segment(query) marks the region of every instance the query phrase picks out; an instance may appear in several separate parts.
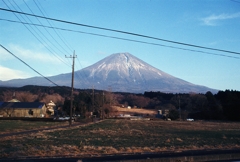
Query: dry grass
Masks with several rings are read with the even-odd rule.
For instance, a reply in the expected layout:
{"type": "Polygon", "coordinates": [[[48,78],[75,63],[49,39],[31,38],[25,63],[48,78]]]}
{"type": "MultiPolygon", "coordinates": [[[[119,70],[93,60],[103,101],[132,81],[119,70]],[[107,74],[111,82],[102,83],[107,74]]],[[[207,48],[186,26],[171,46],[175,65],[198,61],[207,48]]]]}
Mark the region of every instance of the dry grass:
{"type": "Polygon", "coordinates": [[[112,110],[118,113],[116,114],[135,114],[148,115],[146,114],[151,115],[156,115],[157,113],[157,111],[155,110],[148,109],[130,108],[132,109],[124,108],[115,106],[111,107],[114,109],[112,110]]]}
{"type": "Polygon", "coordinates": [[[31,121],[13,120],[0,120],[0,134],[4,134],[14,132],[18,132],[30,130],[42,128],[56,127],[59,126],[68,125],[68,123],[66,122],[51,122],[35,121],[31,121]]]}
{"type": "Polygon", "coordinates": [[[144,153],[168,151],[198,150],[209,149],[221,149],[240,148],[240,123],[229,122],[206,122],[202,121],[198,122],[187,122],[173,121],[169,122],[160,120],[152,121],[112,120],[105,120],[105,121],[98,123],[75,128],[69,128],[60,130],[40,132],[26,135],[1,138],[0,141],[0,158],[31,156],[89,156],[99,156],[107,154],[121,154],[144,153]]]}

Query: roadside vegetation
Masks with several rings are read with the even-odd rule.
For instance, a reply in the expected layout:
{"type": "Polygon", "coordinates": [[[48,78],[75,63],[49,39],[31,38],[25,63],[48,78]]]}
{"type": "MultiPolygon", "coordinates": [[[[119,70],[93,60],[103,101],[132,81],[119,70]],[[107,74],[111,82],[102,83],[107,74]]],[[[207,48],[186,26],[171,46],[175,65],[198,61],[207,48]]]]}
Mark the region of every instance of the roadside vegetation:
{"type": "Polygon", "coordinates": [[[80,157],[93,156],[100,156],[108,154],[126,154],[174,151],[195,150],[224,149],[240,149],[240,123],[234,122],[215,122],[199,121],[195,122],[179,121],[173,121],[153,120],[145,121],[141,120],[137,121],[114,119],[108,119],[101,122],[77,127],[65,128],[66,129],[44,131],[37,133],[4,137],[0,139],[0,158],[29,157],[34,157],[55,156],[59,157],[66,156],[76,156],[80,157]]]}

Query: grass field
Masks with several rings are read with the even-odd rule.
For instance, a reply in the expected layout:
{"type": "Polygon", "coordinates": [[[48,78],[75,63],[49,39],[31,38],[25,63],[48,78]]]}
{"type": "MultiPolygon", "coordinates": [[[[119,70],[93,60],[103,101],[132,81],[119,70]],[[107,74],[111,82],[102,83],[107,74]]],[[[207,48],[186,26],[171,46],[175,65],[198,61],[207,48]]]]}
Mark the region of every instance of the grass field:
{"type": "Polygon", "coordinates": [[[69,123],[65,122],[50,122],[36,121],[32,121],[14,120],[0,120],[0,134],[15,132],[30,130],[42,128],[54,127],[63,125],[67,125],[69,123]]]}
{"type": "Polygon", "coordinates": [[[109,119],[101,122],[74,128],[75,127],[59,130],[55,130],[17,136],[0,138],[0,158],[33,156],[99,156],[103,154],[119,154],[140,153],[144,153],[168,151],[198,150],[211,149],[223,149],[240,148],[240,123],[228,122],[212,122],[198,121],[194,122],[178,121],[164,121],[160,120],[142,121],[121,120],[109,119]]]}

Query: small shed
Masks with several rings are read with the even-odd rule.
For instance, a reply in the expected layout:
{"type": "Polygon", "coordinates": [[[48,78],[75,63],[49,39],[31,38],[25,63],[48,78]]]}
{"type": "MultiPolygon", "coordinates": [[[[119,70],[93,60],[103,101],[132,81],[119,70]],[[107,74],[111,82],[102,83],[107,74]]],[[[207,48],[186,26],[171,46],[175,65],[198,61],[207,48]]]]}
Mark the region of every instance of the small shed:
{"type": "Polygon", "coordinates": [[[46,114],[46,108],[45,103],[41,102],[0,102],[0,116],[5,117],[44,117],[46,114]]]}

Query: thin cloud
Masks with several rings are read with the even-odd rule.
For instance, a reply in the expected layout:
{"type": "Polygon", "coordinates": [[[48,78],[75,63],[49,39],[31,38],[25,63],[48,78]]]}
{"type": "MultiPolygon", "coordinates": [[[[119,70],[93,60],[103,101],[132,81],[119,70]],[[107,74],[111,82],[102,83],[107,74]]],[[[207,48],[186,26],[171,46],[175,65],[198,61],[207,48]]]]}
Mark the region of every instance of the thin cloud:
{"type": "Polygon", "coordinates": [[[0,80],[5,81],[13,79],[21,79],[30,77],[30,75],[29,74],[19,70],[7,68],[7,67],[0,66],[0,80]]]}
{"type": "Polygon", "coordinates": [[[7,51],[0,47],[0,53],[1,61],[4,61],[10,59],[11,56],[9,55],[7,51]]]}
{"type": "Polygon", "coordinates": [[[202,21],[204,25],[211,26],[216,26],[219,21],[227,20],[231,19],[240,18],[240,12],[232,14],[226,14],[214,15],[214,14],[207,17],[201,19],[201,21],[202,21]]]}
{"type": "Polygon", "coordinates": [[[27,49],[25,49],[20,46],[11,44],[10,47],[10,51],[17,56],[24,60],[29,60],[41,62],[46,63],[60,63],[60,62],[57,58],[52,56],[47,53],[42,52],[34,51],[27,49]]]}
{"type": "MultiPolygon", "coordinates": [[[[68,68],[59,68],[60,66],[62,67],[63,63],[66,63],[59,60],[60,56],[56,57],[46,52],[42,51],[41,52],[41,47],[35,47],[31,49],[25,48],[21,46],[13,44],[9,44],[6,48],[15,55],[22,60],[27,64],[42,74],[46,76],[50,76],[50,74],[52,74],[56,75],[60,73],[68,72],[68,68]]],[[[20,71],[16,72],[12,69],[13,65],[16,67],[19,63],[19,65],[23,65],[23,63],[15,57],[6,51],[4,49],[0,48],[0,57],[1,57],[0,61],[0,65],[1,65],[8,69],[3,69],[3,67],[2,68],[0,74],[0,80],[7,80],[21,78],[32,77],[32,73],[31,75],[26,75],[26,73],[20,71]],[[11,64],[6,64],[6,62],[9,62],[10,60],[11,64]]],[[[61,58],[64,62],[65,57],[61,58]]],[[[69,67],[71,67],[71,63],[70,62],[69,67]]],[[[63,65],[68,65],[67,63],[63,65]]]]}

